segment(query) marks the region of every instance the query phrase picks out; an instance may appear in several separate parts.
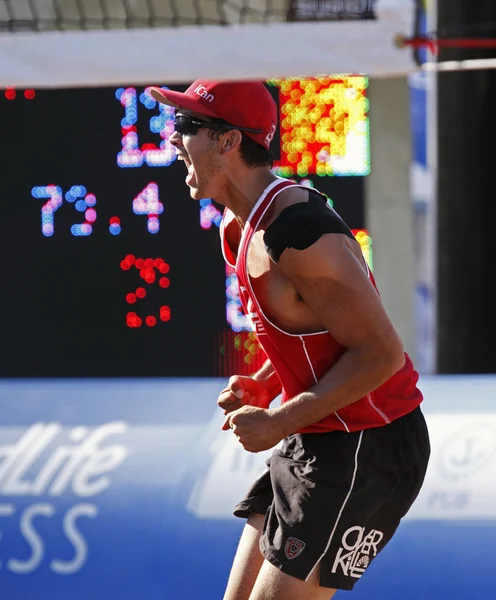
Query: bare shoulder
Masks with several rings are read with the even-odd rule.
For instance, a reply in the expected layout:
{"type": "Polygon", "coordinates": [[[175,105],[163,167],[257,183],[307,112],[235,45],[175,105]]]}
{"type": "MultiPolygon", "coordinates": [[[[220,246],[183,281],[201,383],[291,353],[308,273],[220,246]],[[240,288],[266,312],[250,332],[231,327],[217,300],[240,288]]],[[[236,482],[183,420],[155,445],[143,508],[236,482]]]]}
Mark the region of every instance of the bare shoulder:
{"type": "Polygon", "coordinates": [[[308,202],[309,196],[308,189],[298,186],[293,186],[287,188],[280,192],[274,201],[274,204],[278,212],[280,212],[289,206],[299,203],[304,203],[308,202]]]}

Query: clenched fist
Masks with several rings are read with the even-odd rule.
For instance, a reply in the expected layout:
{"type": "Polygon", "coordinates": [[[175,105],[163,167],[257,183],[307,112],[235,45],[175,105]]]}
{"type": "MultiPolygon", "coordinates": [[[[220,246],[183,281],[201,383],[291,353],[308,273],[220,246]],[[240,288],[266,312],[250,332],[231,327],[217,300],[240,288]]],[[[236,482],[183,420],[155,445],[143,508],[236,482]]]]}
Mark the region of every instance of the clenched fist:
{"type": "Polygon", "coordinates": [[[240,376],[236,375],[231,377],[227,386],[220,394],[217,401],[219,407],[223,409],[226,415],[246,405],[268,408],[272,399],[265,386],[260,382],[248,376],[240,376]]]}
{"type": "Polygon", "coordinates": [[[280,426],[280,422],[275,412],[254,406],[245,406],[227,415],[222,429],[225,430],[231,429],[245,449],[250,452],[260,452],[272,448],[278,444],[285,435],[280,426]]]}

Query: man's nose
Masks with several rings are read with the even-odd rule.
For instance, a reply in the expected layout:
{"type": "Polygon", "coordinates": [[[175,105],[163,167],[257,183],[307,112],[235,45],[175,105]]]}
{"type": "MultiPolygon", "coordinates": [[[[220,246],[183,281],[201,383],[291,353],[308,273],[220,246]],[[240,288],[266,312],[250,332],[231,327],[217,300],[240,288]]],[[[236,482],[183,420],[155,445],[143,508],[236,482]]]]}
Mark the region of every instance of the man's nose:
{"type": "Polygon", "coordinates": [[[176,131],[175,130],[171,136],[170,136],[169,140],[171,144],[177,148],[181,147],[182,145],[182,136],[176,131]]]}

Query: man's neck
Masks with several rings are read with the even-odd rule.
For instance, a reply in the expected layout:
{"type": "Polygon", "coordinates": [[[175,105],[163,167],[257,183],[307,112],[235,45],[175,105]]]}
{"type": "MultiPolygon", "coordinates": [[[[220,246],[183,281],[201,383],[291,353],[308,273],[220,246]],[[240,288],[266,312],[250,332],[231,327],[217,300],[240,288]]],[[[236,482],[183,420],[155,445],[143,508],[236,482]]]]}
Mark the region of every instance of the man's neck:
{"type": "Polygon", "coordinates": [[[230,209],[234,214],[241,227],[245,224],[253,208],[264,191],[270,184],[276,180],[276,176],[267,168],[253,168],[238,174],[234,177],[228,179],[223,193],[220,198],[215,198],[216,201],[230,209]]]}

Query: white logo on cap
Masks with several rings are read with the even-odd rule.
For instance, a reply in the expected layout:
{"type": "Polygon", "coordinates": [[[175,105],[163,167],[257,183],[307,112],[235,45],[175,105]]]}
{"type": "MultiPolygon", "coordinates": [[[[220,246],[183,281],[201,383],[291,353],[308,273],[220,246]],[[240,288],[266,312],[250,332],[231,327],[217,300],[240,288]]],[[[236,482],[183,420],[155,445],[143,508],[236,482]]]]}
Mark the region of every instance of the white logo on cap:
{"type": "Polygon", "coordinates": [[[201,97],[205,99],[209,102],[212,102],[214,99],[214,95],[208,92],[206,88],[202,85],[198,85],[194,92],[201,97]]]}
{"type": "Polygon", "coordinates": [[[274,124],[272,124],[271,128],[266,137],[265,140],[266,145],[270,145],[271,142],[275,134],[276,130],[276,125],[274,124]]]}

